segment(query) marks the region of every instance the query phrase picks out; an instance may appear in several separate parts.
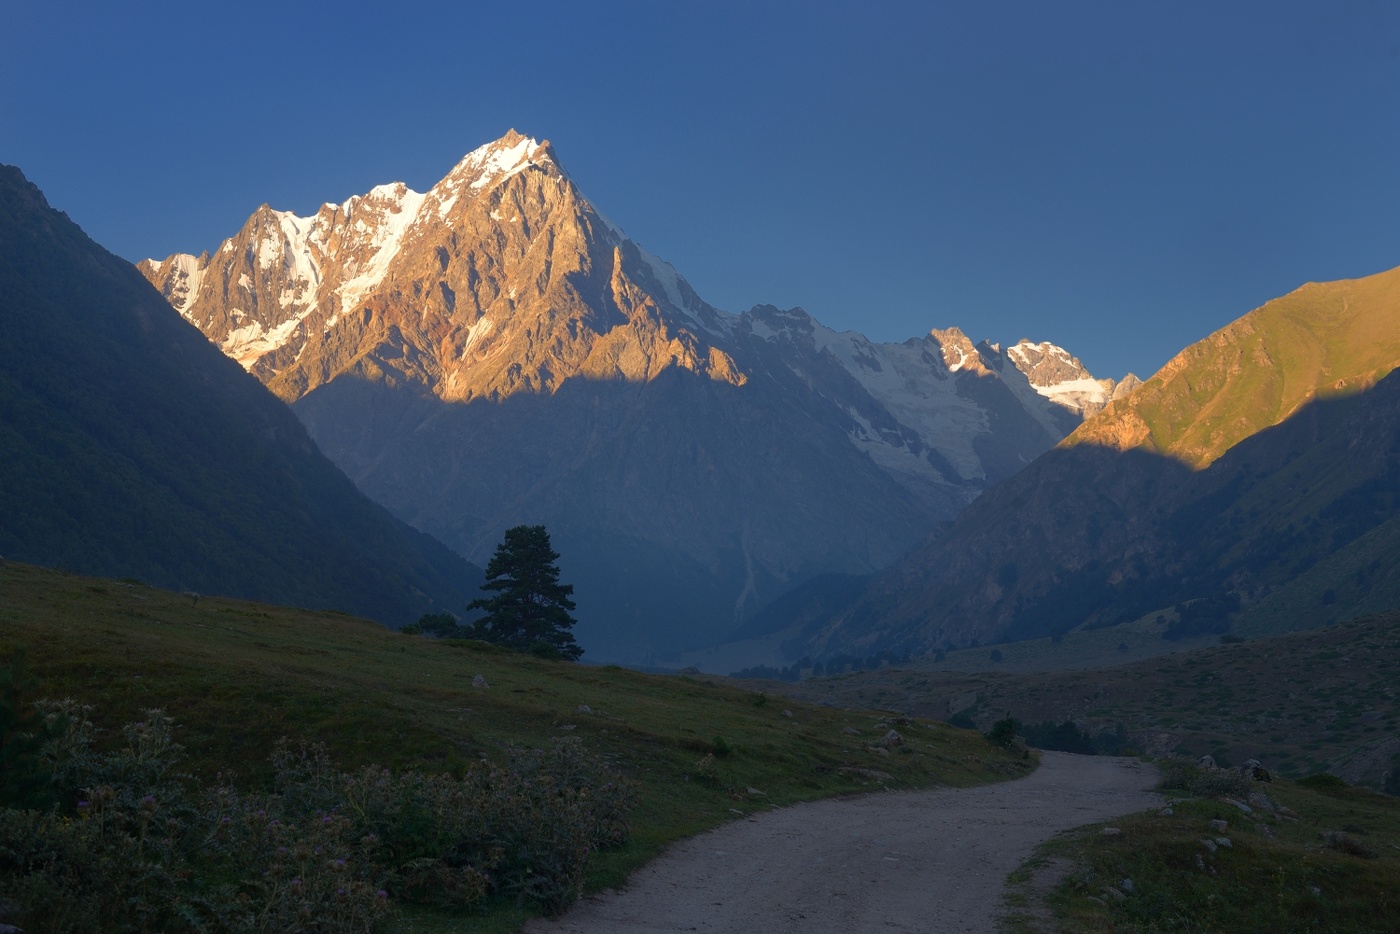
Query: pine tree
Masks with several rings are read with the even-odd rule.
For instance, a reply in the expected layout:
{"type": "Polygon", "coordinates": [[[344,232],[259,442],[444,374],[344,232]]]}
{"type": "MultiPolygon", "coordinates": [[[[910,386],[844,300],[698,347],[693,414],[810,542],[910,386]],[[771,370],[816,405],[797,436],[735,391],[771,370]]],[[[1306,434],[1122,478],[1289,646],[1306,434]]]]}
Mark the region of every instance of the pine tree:
{"type": "Polygon", "coordinates": [[[541,526],[516,526],[508,530],[487,567],[483,590],[496,592],[495,596],[479,598],[468,605],[468,611],[484,610],[487,615],[472,624],[470,634],[476,638],[544,656],[575,660],[583,654],[570,631],[575,622],[571,614],[576,605],[570,598],[574,586],[559,584],[558,554],[552,550],[546,528],[541,526]]]}

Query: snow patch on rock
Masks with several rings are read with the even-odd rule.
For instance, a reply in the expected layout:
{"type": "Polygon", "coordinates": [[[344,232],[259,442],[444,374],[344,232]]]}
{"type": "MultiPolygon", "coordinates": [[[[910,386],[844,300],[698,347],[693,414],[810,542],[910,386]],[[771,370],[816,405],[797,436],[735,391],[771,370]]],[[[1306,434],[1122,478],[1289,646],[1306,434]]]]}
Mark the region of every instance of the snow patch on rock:
{"type": "Polygon", "coordinates": [[[1112,396],[1113,382],[1094,379],[1078,359],[1062,348],[1049,342],[1034,343],[1024,339],[1006,350],[1006,358],[1025,375],[1030,386],[1036,393],[1055,404],[1081,415],[1097,411],[1107,405],[1112,396]]]}
{"type": "Polygon", "coordinates": [[[197,297],[203,282],[205,269],[201,264],[200,259],[190,254],[175,254],[162,262],[151,259],[144,260],[144,264],[154,271],[157,278],[170,282],[165,291],[167,300],[186,320],[191,320],[190,307],[197,297]]]}
{"type": "Polygon", "coordinates": [[[383,281],[405,235],[416,219],[425,197],[400,183],[390,186],[378,186],[358,204],[352,206],[347,202],[348,210],[361,214],[356,220],[368,224],[369,237],[366,246],[372,252],[367,261],[357,264],[357,274],[340,285],[341,310],[348,311],[354,310],[365,296],[383,281]],[[374,223],[368,223],[366,213],[374,223]]]}

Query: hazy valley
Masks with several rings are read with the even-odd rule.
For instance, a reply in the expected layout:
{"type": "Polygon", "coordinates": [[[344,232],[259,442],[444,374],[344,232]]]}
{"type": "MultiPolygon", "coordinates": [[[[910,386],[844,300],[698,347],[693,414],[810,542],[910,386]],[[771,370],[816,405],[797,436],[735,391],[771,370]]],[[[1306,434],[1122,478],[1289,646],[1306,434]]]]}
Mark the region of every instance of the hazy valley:
{"type": "Polygon", "coordinates": [[[975,345],[956,327],[897,344],[875,344],[856,333],[834,333],[800,310],[763,306],[735,315],[708,305],[674,268],[631,240],[583,197],[548,145],[513,133],[468,155],[425,195],[392,183],[302,219],[264,206],[214,252],[145,262],[139,267],[185,317],[292,406],[319,445],[371,497],[480,565],[505,528],[527,521],[547,524],[579,589],[580,632],[599,658],[656,663],[669,652],[715,642],[792,586],[821,573],[868,573],[885,567],[987,488],[1028,463],[1135,381],[1094,380],[1070,354],[1050,344],[975,345]]]}

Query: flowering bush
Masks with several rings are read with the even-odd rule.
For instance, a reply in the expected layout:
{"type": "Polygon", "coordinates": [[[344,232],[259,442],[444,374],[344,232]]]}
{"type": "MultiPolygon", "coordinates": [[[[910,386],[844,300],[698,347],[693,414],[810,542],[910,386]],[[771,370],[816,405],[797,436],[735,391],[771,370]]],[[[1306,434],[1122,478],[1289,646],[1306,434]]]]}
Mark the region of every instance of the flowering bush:
{"type": "Polygon", "coordinates": [[[271,793],[240,792],[226,776],[205,787],[176,770],[183,750],[173,741],[171,719],[158,709],[123,729],[124,744],[112,752],[96,753],[89,709],[66,701],[41,706],[51,727],[43,753],[60,807],[47,811],[0,808],[0,924],[15,924],[28,932],[125,931],[368,932],[397,899],[462,908],[489,894],[504,894],[557,912],[579,894],[590,852],[624,842],[633,788],[586,753],[576,740],[560,741],[547,751],[510,750],[507,768],[483,763],[458,776],[367,768],[351,774],[334,769],[322,745],[281,741],[272,757],[275,778],[271,793]]]}

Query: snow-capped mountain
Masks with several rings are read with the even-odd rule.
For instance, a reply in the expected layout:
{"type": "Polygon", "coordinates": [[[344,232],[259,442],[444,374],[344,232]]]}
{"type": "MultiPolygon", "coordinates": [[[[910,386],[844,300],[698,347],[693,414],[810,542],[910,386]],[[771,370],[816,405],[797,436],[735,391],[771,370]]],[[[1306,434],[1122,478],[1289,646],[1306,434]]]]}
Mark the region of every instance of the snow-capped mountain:
{"type": "Polygon", "coordinates": [[[1006,349],[1006,356],[1013,366],[1026,376],[1029,385],[1037,393],[1084,419],[1099,412],[1112,401],[1126,396],[1142,382],[1131,372],[1123,380],[1095,379],[1079,361],[1062,348],[1048,342],[1035,343],[1024,339],[1006,349]]]}
{"type": "Polygon", "coordinates": [[[955,328],[888,345],[828,329],[801,310],[761,306],[737,315],[708,305],[672,266],[642,248],[586,201],[549,146],[514,132],[471,153],[425,194],[391,183],[304,218],[264,206],[211,254],[143,261],[139,267],[181,314],[294,407],[326,453],[389,509],[476,559],[488,557],[506,526],[543,521],[578,579],[580,639],[595,655],[630,656],[714,638],[791,585],[819,571],[865,571],[885,565],[978,494],[1056,443],[1113,394],[1113,381],[1095,381],[1071,355],[1051,344],[975,345],[955,328]]]}
{"type": "Polygon", "coordinates": [[[179,255],[138,265],[187,320],[290,402],[345,371],[372,365],[451,401],[504,397],[518,391],[550,392],[571,375],[646,380],[672,364],[730,381],[740,379],[721,350],[711,360],[710,332],[722,335],[729,322],[699,299],[675,271],[634,244],[586,203],[557,164],[551,146],[513,133],[468,155],[425,195],[394,182],[304,218],[263,206],[210,256],[179,255]],[[642,341],[621,339],[636,311],[655,320],[642,341]]]}

